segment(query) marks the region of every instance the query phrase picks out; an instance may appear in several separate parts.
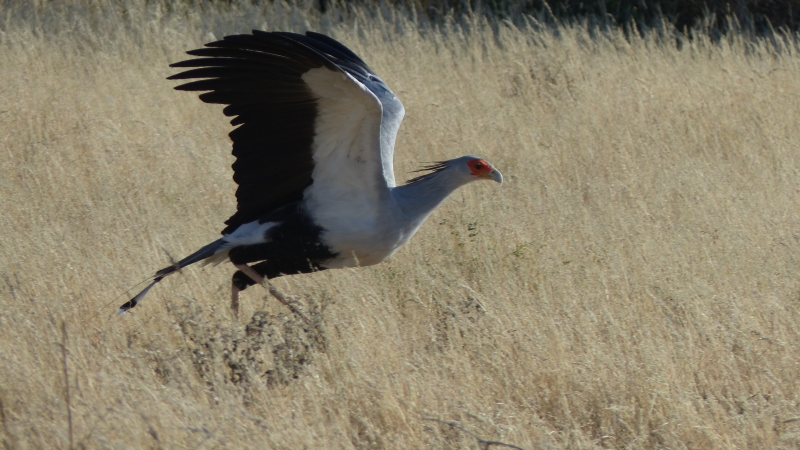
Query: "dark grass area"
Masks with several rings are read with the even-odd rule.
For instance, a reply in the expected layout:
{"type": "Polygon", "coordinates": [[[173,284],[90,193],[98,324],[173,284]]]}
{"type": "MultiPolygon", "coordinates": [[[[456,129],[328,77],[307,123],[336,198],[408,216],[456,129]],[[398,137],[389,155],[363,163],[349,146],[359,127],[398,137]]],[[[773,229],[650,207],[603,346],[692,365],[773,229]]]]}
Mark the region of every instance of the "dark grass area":
{"type": "MultiPolygon", "coordinates": [[[[457,15],[474,13],[485,14],[513,20],[516,16],[527,15],[534,17],[541,22],[566,22],[578,20],[587,20],[609,25],[635,24],[640,31],[659,26],[665,21],[684,33],[694,29],[702,29],[723,35],[733,27],[741,27],[763,35],[778,29],[797,31],[800,20],[800,1],[794,0],[591,0],[399,0],[390,1],[358,0],[350,3],[373,4],[391,4],[402,7],[412,7],[434,21],[451,14],[457,15]]],[[[314,0],[315,6],[323,12],[342,2],[334,0],[314,0]]]]}

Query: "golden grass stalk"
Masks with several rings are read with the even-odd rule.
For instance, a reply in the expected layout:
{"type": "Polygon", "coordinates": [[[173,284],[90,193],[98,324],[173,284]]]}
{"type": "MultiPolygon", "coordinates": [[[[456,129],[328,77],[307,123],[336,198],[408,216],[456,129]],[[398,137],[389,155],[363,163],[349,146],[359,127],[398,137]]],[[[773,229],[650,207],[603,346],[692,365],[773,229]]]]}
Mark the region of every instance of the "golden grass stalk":
{"type": "Polygon", "coordinates": [[[85,447],[92,448],[473,448],[482,440],[527,448],[790,448],[800,445],[800,338],[799,279],[800,61],[791,46],[777,53],[768,41],[734,36],[716,44],[701,36],[678,50],[671,39],[625,37],[617,30],[595,37],[579,25],[539,31],[474,18],[434,29],[393,11],[335,10],[321,17],[306,6],[280,3],[222,8],[129,0],[125,2],[5,3],[0,9],[0,249],[0,441],[9,448],[85,447]],[[506,175],[507,184],[459,190],[392,261],[373,267],[277,279],[276,286],[303,302],[315,317],[309,327],[258,288],[244,292],[240,320],[228,310],[229,267],[190,268],[160,284],[133,314],[112,319],[117,297],[138,280],[214,238],[234,208],[228,124],[218,109],[171,88],[168,64],[210,39],[254,28],[328,32],[364,57],[403,100],[408,114],[398,138],[395,167],[399,180],[425,162],[470,152],[487,157],[506,175]],[[62,322],[69,328],[70,434],[65,396],[62,322]]]}

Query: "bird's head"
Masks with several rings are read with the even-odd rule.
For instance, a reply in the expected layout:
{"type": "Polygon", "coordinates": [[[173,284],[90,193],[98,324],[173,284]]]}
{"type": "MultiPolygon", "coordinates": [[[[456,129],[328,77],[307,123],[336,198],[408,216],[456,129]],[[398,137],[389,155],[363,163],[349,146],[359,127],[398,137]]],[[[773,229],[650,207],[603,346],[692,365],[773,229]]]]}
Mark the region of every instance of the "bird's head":
{"type": "Polygon", "coordinates": [[[455,159],[433,163],[417,171],[426,173],[408,181],[408,184],[413,184],[421,181],[442,180],[448,180],[459,186],[466,184],[473,181],[484,180],[492,180],[502,184],[503,180],[502,174],[490,163],[484,159],[474,156],[468,155],[455,159]]]}
{"type": "Polygon", "coordinates": [[[503,180],[503,176],[499,171],[495,169],[493,165],[484,159],[472,156],[467,156],[459,159],[465,159],[464,164],[469,171],[469,175],[475,177],[478,179],[483,179],[492,180],[502,184],[503,180]]]}

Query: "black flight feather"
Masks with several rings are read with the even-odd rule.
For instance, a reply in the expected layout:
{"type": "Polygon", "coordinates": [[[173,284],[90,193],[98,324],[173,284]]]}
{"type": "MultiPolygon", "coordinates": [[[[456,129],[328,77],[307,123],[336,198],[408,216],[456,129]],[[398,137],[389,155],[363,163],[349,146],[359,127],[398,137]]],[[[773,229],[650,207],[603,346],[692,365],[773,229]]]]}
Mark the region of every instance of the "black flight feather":
{"type": "Polygon", "coordinates": [[[333,70],[342,70],[359,79],[367,79],[371,73],[369,67],[345,46],[326,36],[310,33],[305,35],[254,31],[253,34],[229,36],[187,53],[198,58],[176,63],[171,66],[190,69],[169,77],[174,80],[196,79],[175,88],[190,91],[206,91],[199,96],[203,102],[227,105],[223,111],[238,127],[229,134],[233,142],[234,179],[239,185],[237,192],[237,212],[225,223],[229,226],[222,233],[229,233],[240,225],[255,220],[270,210],[302,199],[302,193],[313,181],[311,176],[314,169],[312,149],[317,108],[316,98],[302,78],[303,73],[323,66],[333,70]]]}

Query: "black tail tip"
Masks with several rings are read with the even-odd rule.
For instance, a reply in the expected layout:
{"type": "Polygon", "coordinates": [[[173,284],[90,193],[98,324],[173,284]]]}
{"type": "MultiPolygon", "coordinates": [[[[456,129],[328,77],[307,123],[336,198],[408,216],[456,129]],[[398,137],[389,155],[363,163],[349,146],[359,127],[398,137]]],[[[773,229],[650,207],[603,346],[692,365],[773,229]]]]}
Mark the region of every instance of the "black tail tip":
{"type": "Polygon", "coordinates": [[[153,286],[160,281],[163,277],[156,276],[153,282],[152,282],[144,289],[135,296],[129,301],[122,305],[117,311],[116,315],[122,315],[127,311],[135,307],[146,295],[153,286]]]}
{"type": "Polygon", "coordinates": [[[122,315],[129,310],[135,307],[137,303],[134,298],[122,305],[121,305],[119,309],[117,310],[116,315],[120,316],[122,315]]]}

